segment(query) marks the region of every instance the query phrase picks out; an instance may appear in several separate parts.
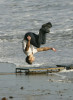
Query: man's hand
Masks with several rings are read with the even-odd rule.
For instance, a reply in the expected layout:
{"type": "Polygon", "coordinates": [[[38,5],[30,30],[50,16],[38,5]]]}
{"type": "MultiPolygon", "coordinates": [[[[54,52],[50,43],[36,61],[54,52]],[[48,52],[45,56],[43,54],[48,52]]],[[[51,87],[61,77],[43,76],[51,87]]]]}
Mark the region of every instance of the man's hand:
{"type": "Polygon", "coordinates": [[[56,52],[56,49],[54,48],[51,49],[55,52],[56,52]]]}
{"type": "Polygon", "coordinates": [[[31,38],[29,35],[27,38],[30,42],[31,38]]]}

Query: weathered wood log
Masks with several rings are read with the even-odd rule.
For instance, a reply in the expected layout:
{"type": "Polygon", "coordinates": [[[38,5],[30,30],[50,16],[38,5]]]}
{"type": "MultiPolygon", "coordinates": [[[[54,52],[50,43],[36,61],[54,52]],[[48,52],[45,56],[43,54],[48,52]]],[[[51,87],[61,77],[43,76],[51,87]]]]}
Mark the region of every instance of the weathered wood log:
{"type": "Polygon", "coordinates": [[[25,74],[43,74],[47,73],[58,72],[64,69],[64,67],[56,67],[52,68],[48,67],[25,67],[23,68],[19,67],[21,68],[16,68],[16,73],[20,73],[25,72],[25,74]]]}

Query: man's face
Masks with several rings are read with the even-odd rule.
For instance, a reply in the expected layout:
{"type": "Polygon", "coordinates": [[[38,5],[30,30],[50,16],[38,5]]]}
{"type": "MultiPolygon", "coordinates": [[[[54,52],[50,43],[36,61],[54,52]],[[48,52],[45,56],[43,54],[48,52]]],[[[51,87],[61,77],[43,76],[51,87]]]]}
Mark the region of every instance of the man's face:
{"type": "Polygon", "coordinates": [[[29,59],[30,63],[34,62],[35,61],[35,57],[33,56],[29,56],[29,59]]]}

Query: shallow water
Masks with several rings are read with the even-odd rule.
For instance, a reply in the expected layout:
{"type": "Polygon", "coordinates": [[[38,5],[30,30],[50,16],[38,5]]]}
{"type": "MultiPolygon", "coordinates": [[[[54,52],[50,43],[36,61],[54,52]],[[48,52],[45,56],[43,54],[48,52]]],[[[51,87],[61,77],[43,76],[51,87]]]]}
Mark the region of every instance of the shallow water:
{"type": "Polygon", "coordinates": [[[58,73],[51,73],[45,74],[41,75],[43,74],[37,75],[38,74],[34,75],[25,75],[24,73],[22,74],[16,74],[18,75],[14,74],[13,75],[11,74],[7,74],[1,75],[2,72],[7,73],[11,73],[9,72],[13,73],[14,71],[15,65],[13,64],[4,63],[0,63],[0,66],[3,67],[4,70],[3,71],[1,67],[0,74],[0,99],[4,97],[5,97],[9,100],[11,100],[10,96],[14,100],[45,100],[49,99],[56,100],[73,100],[73,76],[72,78],[73,74],[73,70],[64,70],[58,73]],[[6,71],[7,70],[5,68],[10,69],[6,71]],[[10,68],[8,67],[11,66],[10,68]]]}
{"type": "Polygon", "coordinates": [[[5,97],[9,99],[7,100],[11,100],[9,98],[11,95],[13,98],[13,100],[38,100],[36,99],[45,100],[43,99],[48,100],[46,99],[58,100],[62,99],[63,100],[72,100],[73,98],[73,89],[72,87],[73,83],[72,83],[68,81],[66,82],[65,80],[63,81],[62,82],[59,76],[60,81],[59,81],[54,78],[58,78],[53,75],[46,75],[48,76],[44,75],[31,76],[19,75],[3,75],[1,76],[0,77],[0,98],[5,97]],[[23,89],[20,88],[23,87],[23,89]]]}

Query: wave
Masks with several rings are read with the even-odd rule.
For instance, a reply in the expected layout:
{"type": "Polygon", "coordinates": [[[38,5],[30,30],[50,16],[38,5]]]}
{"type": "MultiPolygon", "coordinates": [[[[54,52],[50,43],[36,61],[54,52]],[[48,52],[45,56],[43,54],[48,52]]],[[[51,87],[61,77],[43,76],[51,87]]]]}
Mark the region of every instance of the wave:
{"type": "Polygon", "coordinates": [[[53,82],[57,82],[62,83],[60,82],[65,83],[71,83],[72,81],[68,79],[63,79],[57,80],[53,79],[49,79],[48,81],[53,82]]]}
{"type": "Polygon", "coordinates": [[[73,72],[73,69],[70,69],[68,70],[65,69],[61,71],[61,73],[68,72],[73,72]]]}
{"type": "Polygon", "coordinates": [[[9,40],[18,39],[22,39],[23,37],[23,35],[12,35],[8,36],[10,35],[6,35],[4,36],[0,36],[0,39],[3,40],[9,40]]]}

